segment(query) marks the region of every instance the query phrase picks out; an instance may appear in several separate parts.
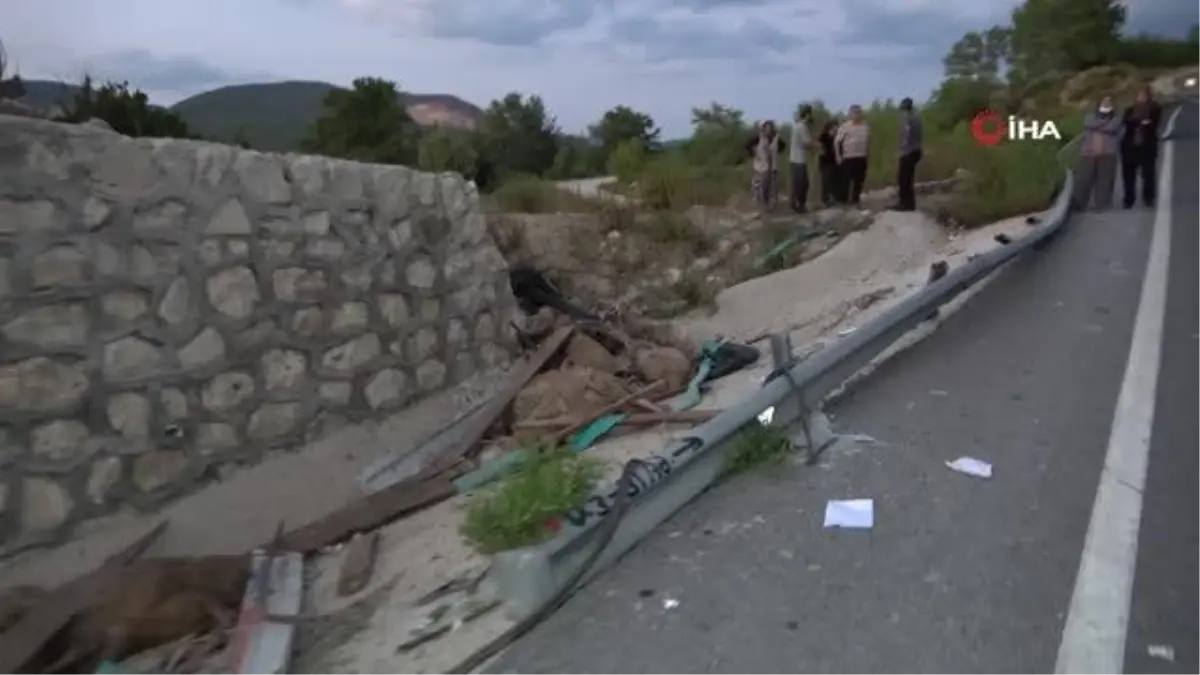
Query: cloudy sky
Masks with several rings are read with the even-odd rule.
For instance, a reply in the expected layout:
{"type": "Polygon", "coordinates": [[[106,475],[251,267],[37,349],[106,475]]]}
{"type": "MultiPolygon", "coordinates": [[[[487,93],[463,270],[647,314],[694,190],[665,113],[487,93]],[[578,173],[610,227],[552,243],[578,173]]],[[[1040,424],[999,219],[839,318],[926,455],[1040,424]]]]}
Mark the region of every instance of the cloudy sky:
{"type": "MultiPolygon", "coordinates": [[[[12,64],[27,78],[77,79],[86,69],[98,77],[126,79],[163,105],[224,84],[291,79],[321,80],[343,84],[362,74],[387,77],[413,92],[455,94],[481,106],[509,91],[541,94],[567,131],[579,131],[613,105],[625,104],[652,114],[670,137],[687,133],[691,107],[716,101],[744,109],[751,118],[785,117],[799,100],[820,98],[837,107],[878,97],[926,96],[939,79],[943,54],[965,31],[1005,22],[1015,0],[0,0],[0,34],[12,64]]],[[[1130,30],[1182,35],[1197,18],[1197,0],[1137,0],[1130,2],[1130,30]]]]}

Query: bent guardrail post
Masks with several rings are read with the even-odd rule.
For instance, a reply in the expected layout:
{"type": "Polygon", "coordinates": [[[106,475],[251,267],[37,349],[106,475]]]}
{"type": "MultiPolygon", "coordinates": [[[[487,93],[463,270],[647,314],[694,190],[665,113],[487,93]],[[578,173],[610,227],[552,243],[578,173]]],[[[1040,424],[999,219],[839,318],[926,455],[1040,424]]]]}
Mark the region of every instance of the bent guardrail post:
{"type": "Polygon", "coordinates": [[[627,509],[607,540],[596,539],[598,526],[611,512],[616,494],[614,486],[590,498],[585,504],[563,515],[556,537],[536,546],[499,553],[493,558],[492,571],[511,618],[526,618],[566,591],[568,582],[585,582],[625,552],[667,518],[706,489],[723,474],[732,445],[728,442],[748,423],[758,423],[759,414],[772,407],[771,424],[785,426],[809,419],[808,412],[818,410],[827,396],[905,334],[922,324],[931,313],[1023,252],[1056,234],[1067,219],[1075,181],[1069,169],[1062,189],[1051,208],[1044,212],[1040,225],[1018,239],[980,255],[929,284],[882,313],[876,319],[810,357],[777,370],[761,388],[711,420],[692,429],[690,435],[668,446],[660,454],[645,458],[634,470],[627,509]],[[581,569],[592,557],[596,546],[604,546],[589,569],[581,569]]]}

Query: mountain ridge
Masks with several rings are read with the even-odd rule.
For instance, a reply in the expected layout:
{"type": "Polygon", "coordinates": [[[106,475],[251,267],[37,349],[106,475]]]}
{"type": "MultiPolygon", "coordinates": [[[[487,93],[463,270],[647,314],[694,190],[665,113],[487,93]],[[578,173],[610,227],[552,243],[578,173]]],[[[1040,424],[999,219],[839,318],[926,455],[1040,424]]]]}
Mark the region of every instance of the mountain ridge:
{"type": "MultiPolygon", "coordinates": [[[[212,140],[231,141],[241,137],[257,150],[283,152],[298,151],[303,138],[320,114],[326,95],[340,86],[320,81],[288,80],[275,82],[229,85],[196,94],[167,107],[181,116],[192,131],[212,140]]],[[[423,126],[440,126],[463,130],[472,130],[478,127],[484,113],[482,108],[452,94],[401,92],[401,98],[413,119],[423,126]]],[[[42,109],[69,104],[78,88],[75,84],[44,80],[24,80],[26,94],[20,102],[42,109]]]]}

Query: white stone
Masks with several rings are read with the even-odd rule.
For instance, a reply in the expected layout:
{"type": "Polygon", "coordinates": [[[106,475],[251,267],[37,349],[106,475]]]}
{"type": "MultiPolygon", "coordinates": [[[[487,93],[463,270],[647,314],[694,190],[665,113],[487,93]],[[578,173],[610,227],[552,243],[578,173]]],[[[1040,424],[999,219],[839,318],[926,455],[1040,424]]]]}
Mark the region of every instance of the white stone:
{"type": "Polygon", "coordinates": [[[216,310],[229,317],[237,319],[245,318],[251,315],[261,298],[254,273],[248,267],[240,266],[221,271],[209,278],[207,282],[207,290],[209,301],[216,310]]]}
{"type": "Polygon", "coordinates": [[[229,199],[213,215],[205,229],[205,233],[211,235],[250,235],[253,230],[251,223],[241,203],[235,199],[229,199]]]}
{"type": "Polygon", "coordinates": [[[205,328],[177,353],[180,364],[184,369],[192,370],[208,366],[223,359],[226,353],[226,344],[220,333],[210,326],[205,328]]]}

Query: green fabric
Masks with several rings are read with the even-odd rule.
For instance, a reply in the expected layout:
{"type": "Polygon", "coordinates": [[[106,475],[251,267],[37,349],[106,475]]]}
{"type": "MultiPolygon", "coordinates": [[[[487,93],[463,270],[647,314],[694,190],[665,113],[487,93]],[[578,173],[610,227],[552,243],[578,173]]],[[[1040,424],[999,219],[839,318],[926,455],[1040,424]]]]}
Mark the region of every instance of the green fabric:
{"type": "Polygon", "coordinates": [[[627,416],[623,414],[612,414],[597,419],[574,435],[570,442],[571,449],[576,452],[581,452],[589,448],[598,440],[618,426],[627,416]]]}
{"type": "Polygon", "coordinates": [[[813,230],[807,230],[801,229],[790,236],[754,261],[753,266],[756,269],[761,269],[768,263],[783,253],[783,252],[799,243],[819,236],[821,232],[813,230]]]}

